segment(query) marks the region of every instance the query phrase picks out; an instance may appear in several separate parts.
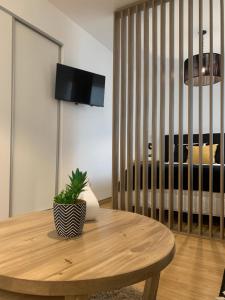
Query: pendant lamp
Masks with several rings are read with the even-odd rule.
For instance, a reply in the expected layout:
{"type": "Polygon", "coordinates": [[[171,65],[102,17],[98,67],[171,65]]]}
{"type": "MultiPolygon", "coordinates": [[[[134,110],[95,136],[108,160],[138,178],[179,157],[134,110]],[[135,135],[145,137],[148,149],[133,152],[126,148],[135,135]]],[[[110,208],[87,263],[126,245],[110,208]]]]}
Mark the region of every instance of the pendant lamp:
{"type": "MultiPolygon", "coordinates": [[[[194,86],[198,86],[202,85],[205,86],[210,85],[211,81],[211,70],[210,57],[210,53],[203,53],[202,56],[202,68],[201,70],[202,74],[199,73],[200,55],[198,54],[193,56],[193,84],[194,86]]],[[[213,53],[212,66],[213,70],[212,71],[212,83],[214,84],[220,82],[222,78],[221,77],[221,54],[215,53],[213,53]]],[[[189,86],[189,75],[188,73],[189,61],[187,58],[184,63],[184,83],[189,86]]],[[[202,34],[204,39],[204,35],[208,32],[205,30],[203,30],[202,34]]]]}

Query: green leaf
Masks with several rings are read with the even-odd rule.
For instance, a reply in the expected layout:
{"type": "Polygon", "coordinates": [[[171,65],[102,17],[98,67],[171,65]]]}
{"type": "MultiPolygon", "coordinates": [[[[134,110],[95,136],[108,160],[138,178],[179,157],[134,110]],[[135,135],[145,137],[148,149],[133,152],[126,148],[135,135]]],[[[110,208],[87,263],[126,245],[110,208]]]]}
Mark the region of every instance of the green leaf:
{"type": "Polygon", "coordinates": [[[71,175],[68,176],[70,181],[70,183],[66,185],[65,189],[62,191],[57,195],[54,198],[55,203],[64,204],[71,204],[75,203],[78,199],[80,195],[81,192],[85,191],[85,187],[87,186],[88,182],[87,176],[87,172],[82,172],[77,168],[75,172],[73,170],[71,175]]]}

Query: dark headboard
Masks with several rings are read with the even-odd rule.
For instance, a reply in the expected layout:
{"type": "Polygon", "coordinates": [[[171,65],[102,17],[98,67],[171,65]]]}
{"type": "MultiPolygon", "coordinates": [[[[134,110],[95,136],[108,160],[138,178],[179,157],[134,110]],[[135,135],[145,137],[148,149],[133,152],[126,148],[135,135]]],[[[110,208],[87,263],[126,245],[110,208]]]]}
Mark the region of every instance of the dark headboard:
{"type": "MultiPolygon", "coordinates": [[[[169,135],[165,135],[165,161],[168,161],[169,159],[169,135]]],[[[213,133],[213,143],[216,144],[220,144],[220,133],[213,133]]],[[[205,143],[209,144],[210,140],[210,135],[208,134],[203,134],[203,143],[205,143]]],[[[199,134],[193,134],[193,143],[199,143],[199,134]]],[[[179,135],[174,135],[174,143],[175,145],[179,145],[179,135]]],[[[183,137],[183,144],[188,144],[188,134],[184,134],[183,137]]],[[[225,133],[224,136],[225,138],[225,133]]]]}

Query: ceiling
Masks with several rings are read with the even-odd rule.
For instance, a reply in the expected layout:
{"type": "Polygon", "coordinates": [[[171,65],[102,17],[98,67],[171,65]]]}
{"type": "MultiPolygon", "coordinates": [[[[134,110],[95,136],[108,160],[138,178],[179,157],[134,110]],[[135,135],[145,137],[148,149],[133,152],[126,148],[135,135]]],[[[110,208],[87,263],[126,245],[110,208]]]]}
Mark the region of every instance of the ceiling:
{"type": "Polygon", "coordinates": [[[117,9],[133,2],[136,0],[49,0],[49,1],[75,22],[96,38],[98,40],[110,50],[112,51],[113,45],[113,12],[117,9]]]}
{"type": "MultiPolygon", "coordinates": [[[[113,13],[115,10],[128,4],[137,2],[137,0],[48,0],[54,5],[75,22],[78,24],[104,45],[112,52],[113,47],[113,13]]],[[[213,7],[214,20],[213,25],[214,37],[214,51],[219,53],[220,49],[220,0],[213,0],[214,8],[213,7]]],[[[199,12],[198,1],[194,1],[194,20],[193,24],[194,30],[194,37],[193,41],[195,54],[199,51],[198,45],[199,41],[199,12]]],[[[207,30],[208,34],[204,38],[204,50],[209,52],[209,23],[209,0],[205,0],[203,8],[203,28],[207,30]]],[[[179,57],[178,47],[179,39],[179,17],[178,19],[179,11],[179,0],[175,0],[175,44],[175,57],[179,57]]],[[[184,52],[184,56],[187,57],[188,44],[188,14],[184,13],[184,41],[185,45],[184,52]]],[[[166,26],[166,45],[169,45],[169,26],[166,26]]],[[[188,11],[188,0],[184,0],[184,12],[188,11]]],[[[167,3],[166,16],[167,23],[169,19],[169,3],[167,3]]],[[[158,9],[158,14],[160,14],[159,7],[158,9]]],[[[152,32],[150,30],[150,37],[152,32]]]]}

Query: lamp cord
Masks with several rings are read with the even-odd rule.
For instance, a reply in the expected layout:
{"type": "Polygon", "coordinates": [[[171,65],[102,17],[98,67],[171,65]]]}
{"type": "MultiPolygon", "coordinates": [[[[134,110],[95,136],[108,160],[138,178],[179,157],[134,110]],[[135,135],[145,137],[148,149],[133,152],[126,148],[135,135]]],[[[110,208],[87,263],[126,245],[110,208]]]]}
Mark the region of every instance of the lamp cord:
{"type": "Polygon", "coordinates": [[[206,35],[207,31],[206,30],[202,30],[202,51],[204,54],[204,35],[206,35]]]}

